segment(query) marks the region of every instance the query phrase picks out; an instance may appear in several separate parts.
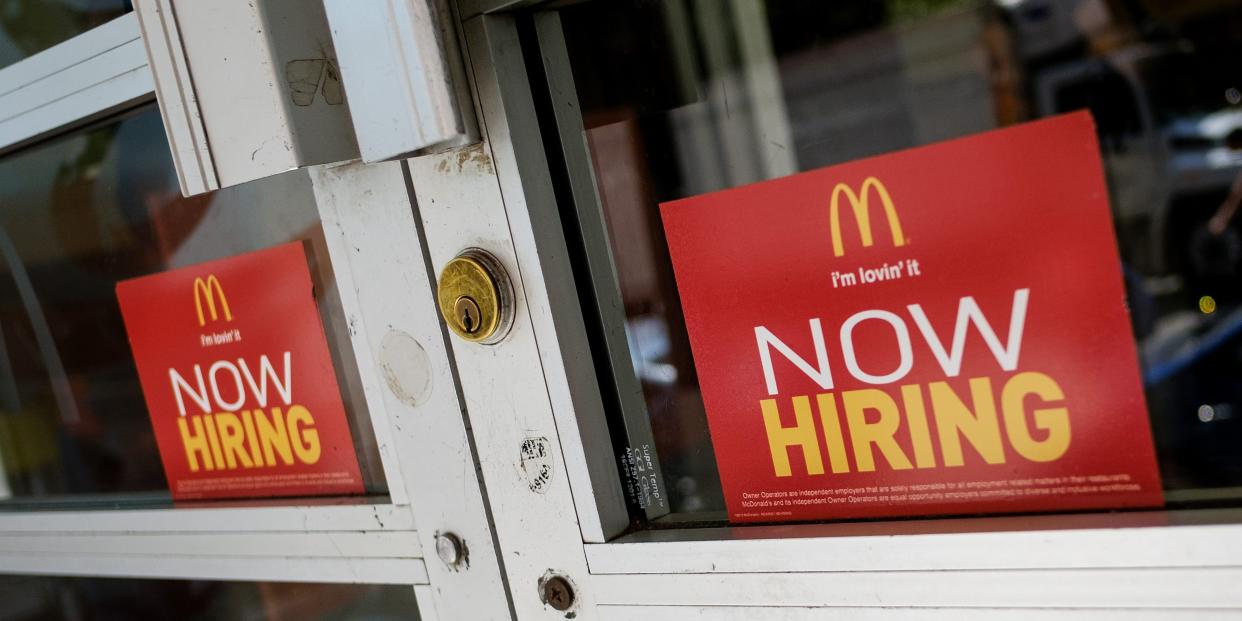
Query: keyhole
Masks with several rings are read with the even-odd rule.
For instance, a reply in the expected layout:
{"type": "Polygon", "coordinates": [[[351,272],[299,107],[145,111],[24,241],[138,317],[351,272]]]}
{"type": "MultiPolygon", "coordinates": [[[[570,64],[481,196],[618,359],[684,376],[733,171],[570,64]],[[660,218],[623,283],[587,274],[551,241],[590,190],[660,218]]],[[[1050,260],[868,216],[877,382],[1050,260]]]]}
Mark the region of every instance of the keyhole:
{"type": "Polygon", "coordinates": [[[480,316],[481,312],[477,303],[471,298],[467,296],[462,296],[456,301],[455,306],[456,314],[458,315],[462,330],[467,334],[474,334],[480,327],[480,316]]]}

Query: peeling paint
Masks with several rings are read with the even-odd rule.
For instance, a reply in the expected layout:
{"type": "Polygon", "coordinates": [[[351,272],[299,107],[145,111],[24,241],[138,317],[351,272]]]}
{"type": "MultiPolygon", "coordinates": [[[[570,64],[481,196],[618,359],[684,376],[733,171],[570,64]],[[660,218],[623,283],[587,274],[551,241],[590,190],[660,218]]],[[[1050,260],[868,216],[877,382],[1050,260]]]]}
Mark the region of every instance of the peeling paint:
{"type": "Polygon", "coordinates": [[[491,158],[481,143],[476,144],[443,154],[435,168],[437,172],[446,174],[470,172],[487,175],[494,175],[494,166],[491,158]]]}
{"type": "Polygon", "coordinates": [[[399,330],[390,330],[382,340],[380,348],[380,368],[388,388],[397,398],[413,407],[420,405],[428,400],[432,393],[432,372],[430,360],[422,346],[409,334],[399,330]]]}

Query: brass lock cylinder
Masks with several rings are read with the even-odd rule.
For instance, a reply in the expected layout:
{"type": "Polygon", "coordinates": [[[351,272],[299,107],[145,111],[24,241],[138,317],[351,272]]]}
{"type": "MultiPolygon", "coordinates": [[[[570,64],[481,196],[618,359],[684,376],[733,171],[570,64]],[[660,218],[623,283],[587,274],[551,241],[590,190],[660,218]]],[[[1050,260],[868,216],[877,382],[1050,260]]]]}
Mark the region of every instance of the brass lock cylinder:
{"type": "Polygon", "coordinates": [[[514,295],[511,283],[502,265],[494,256],[478,248],[469,248],[447,263],[441,271],[438,282],[437,299],[440,312],[450,330],[458,337],[472,343],[493,344],[503,340],[513,323],[514,295]]]}

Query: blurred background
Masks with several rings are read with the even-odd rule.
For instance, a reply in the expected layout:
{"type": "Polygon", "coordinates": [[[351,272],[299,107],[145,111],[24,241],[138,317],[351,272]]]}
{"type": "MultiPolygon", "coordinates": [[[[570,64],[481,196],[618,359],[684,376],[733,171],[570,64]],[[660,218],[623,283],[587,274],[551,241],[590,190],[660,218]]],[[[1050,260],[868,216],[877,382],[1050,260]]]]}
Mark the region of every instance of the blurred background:
{"type": "Polygon", "coordinates": [[[723,508],[711,445],[657,207],[658,203],[1085,108],[1096,118],[1132,320],[1169,502],[1230,503],[1242,497],[1242,282],[1242,217],[1235,216],[1242,189],[1242,3],[1233,0],[723,0],[577,2],[559,10],[587,143],[619,284],[634,372],[641,383],[674,511],[715,512],[723,508]]]}
{"type": "MultiPolygon", "coordinates": [[[[159,113],[153,101],[42,142],[0,155],[0,501],[0,509],[166,505],[170,499],[114,290],[117,281],[296,240],[309,240],[316,291],[369,493],[383,494],[385,487],[350,348],[309,180],[304,170],[189,199],[182,197],[159,113]]],[[[0,0],[0,69],[133,11],[129,0],[0,0]]],[[[0,94],[25,85],[0,83],[0,94]]]]}

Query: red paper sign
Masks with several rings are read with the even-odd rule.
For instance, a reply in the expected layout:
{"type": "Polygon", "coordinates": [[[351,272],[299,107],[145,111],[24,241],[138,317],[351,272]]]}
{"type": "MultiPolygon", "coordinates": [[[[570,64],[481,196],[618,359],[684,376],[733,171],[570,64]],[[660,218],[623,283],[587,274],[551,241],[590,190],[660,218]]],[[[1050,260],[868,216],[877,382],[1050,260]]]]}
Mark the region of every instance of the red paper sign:
{"type": "Polygon", "coordinates": [[[294,243],[121,282],[116,289],[172,496],[179,500],[362,493],[363,487],[340,393],[313,294],[312,284],[302,243],[294,243]]]}
{"type": "Polygon", "coordinates": [[[1124,298],[1121,273],[1092,119],[1079,113],[672,202],[661,207],[730,516],[736,522],[1151,506],[1162,504],[1161,488],[1124,298]]]}

